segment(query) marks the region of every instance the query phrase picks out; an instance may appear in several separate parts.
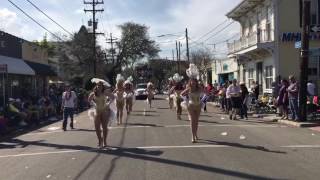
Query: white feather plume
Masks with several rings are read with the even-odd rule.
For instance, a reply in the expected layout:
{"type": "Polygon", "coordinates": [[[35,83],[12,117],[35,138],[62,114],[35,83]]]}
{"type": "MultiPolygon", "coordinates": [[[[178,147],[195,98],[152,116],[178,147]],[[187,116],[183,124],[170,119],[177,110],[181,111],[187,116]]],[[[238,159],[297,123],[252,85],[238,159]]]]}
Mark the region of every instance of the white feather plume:
{"type": "Polygon", "coordinates": [[[109,87],[111,87],[111,85],[106,81],[102,79],[98,78],[93,78],[92,77],[91,82],[96,84],[102,82],[104,86],[109,87]]]}
{"type": "Polygon", "coordinates": [[[192,63],[189,65],[189,67],[186,71],[187,76],[190,78],[194,79],[198,79],[199,75],[199,71],[196,65],[192,63]]]}
{"type": "Polygon", "coordinates": [[[183,76],[181,76],[177,73],[175,74],[174,75],[172,79],[176,82],[179,82],[183,80],[183,76]]]}
{"type": "Polygon", "coordinates": [[[124,77],[120,74],[117,74],[116,80],[117,82],[122,81],[124,81],[124,77]]]}

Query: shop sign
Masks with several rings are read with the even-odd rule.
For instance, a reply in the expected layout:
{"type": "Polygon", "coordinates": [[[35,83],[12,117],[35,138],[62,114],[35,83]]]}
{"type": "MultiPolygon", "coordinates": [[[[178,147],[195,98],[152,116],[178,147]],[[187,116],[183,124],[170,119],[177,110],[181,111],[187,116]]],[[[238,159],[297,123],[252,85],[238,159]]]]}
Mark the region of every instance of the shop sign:
{"type": "Polygon", "coordinates": [[[8,71],[7,64],[0,64],[0,73],[7,73],[8,71]]]}
{"type": "MultiPolygon", "coordinates": [[[[302,37],[302,36],[300,32],[292,33],[294,32],[284,32],[286,33],[282,33],[281,40],[283,42],[294,42],[301,41],[302,37]]],[[[309,40],[320,40],[320,33],[318,32],[312,32],[314,33],[310,33],[309,38],[309,40]]]]}

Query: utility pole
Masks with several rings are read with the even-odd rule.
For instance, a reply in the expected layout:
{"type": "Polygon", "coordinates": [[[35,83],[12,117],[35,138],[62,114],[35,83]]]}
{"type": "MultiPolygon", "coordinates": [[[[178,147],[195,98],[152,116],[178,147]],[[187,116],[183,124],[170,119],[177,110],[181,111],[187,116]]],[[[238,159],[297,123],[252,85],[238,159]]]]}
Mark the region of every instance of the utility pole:
{"type": "MultiPolygon", "coordinates": [[[[96,77],[97,73],[96,66],[97,60],[96,43],[96,35],[101,35],[104,33],[97,33],[96,30],[98,26],[98,22],[96,20],[96,12],[102,12],[105,10],[103,9],[96,9],[96,5],[103,4],[104,4],[103,0],[102,1],[96,0],[92,0],[91,2],[83,0],[85,1],[82,3],[92,5],[92,9],[84,9],[84,12],[91,12],[92,14],[92,26],[93,31],[92,33],[94,41],[93,48],[93,57],[94,65],[93,63],[94,70],[94,74],[96,77]]],[[[89,27],[90,25],[91,24],[89,20],[89,27]]]]}
{"type": "Polygon", "coordinates": [[[302,24],[302,37],[301,46],[300,67],[300,72],[299,99],[299,107],[300,121],[306,121],[307,119],[307,107],[306,109],[307,103],[307,96],[306,98],[307,91],[308,71],[309,51],[309,45],[310,25],[310,1],[306,0],[303,1],[302,24]]]}
{"type": "Polygon", "coordinates": [[[179,53],[177,54],[179,54],[178,61],[178,72],[180,75],[180,68],[181,54],[181,49],[180,51],[181,47],[180,49],[181,45],[180,40],[178,43],[179,47],[178,48],[179,53]]]}
{"type": "Polygon", "coordinates": [[[185,32],[186,30],[186,46],[187,54],[187,58],[188,62],[190,62],[189,51],[189,47],[188,38],[189,40],[188,35],[188,29],[186,28],[185,32]]]}
{"type": "Polygon", "coordinates": [[[117,39],[118,38],[113,38],[112,35],[112,33],[110,33],[110,38],[106,40],[108,41],[105,41],[110,44],[111,44],[111,51],[110,49],[111,53],[112,62],[114,65],[115,61],[115,57],[114,59],[115,51],[114,46],[113,45],[117,39]]]}
{"type": "Polygon", "coordinates": [[[179,54],[178,47],[178,43],[176,40],[176,54],[177,64],[177,68],[178,74],[180,72],[180,68],[179,59],[179,54]]]}
{"type": "Polygon", "coordinates": [[[175,60],[174,51],[172,48],[172,60],[174,61],[175,60]]]}

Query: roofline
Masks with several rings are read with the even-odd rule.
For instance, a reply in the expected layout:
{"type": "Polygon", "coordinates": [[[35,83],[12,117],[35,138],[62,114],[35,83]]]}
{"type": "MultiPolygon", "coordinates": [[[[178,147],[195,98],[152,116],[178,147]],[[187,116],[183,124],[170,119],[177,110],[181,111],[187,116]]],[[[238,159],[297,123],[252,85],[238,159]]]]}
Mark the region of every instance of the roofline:
{"type": "Polygon", "coordinates": [[[237,5],[225,15],[229,18],[231,17],[229,17],[231,13],[232,13],[238,8],[246,1],[248,0],[243,0],[239,3],[237,4],[239,5],[237,5]]]}

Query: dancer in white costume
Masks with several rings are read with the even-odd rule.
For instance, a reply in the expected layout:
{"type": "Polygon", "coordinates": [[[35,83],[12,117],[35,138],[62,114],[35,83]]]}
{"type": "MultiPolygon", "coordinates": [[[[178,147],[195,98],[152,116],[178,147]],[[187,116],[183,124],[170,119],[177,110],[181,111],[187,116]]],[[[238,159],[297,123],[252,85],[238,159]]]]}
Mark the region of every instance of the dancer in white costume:
{"type": "Polygon", "coordinates": [[[133,83],[132,84],[133,79],[131,75],[124,83],[124,87],[125,95],[124,93],[125,99],[125,106],[127,111],[127,115],[128,113],[129,115],[132,110],[134,94],[133,83]]]}
{"type": "Polygon", "coordinates": [[[174,82],[171,76],[168,80],[169,81],[168,86],[168,92],[169,106],[170,109],[173,109],[174,97],[174,95],[172,91],[171,92],[171,88],[174,86],[174,82]]]}
{"type": "Polygon", "coordinates": [[[114,91],[116,98],[117,116],[117,124],[120,125],[122,124],[123,114],[125,100],[124,97],[124,91],[125,93],[124,86],[124,77],[120,74],[118,74],[116,80],[117,81],[116,85],[116,89],[114,91]]]}
{"type": "Polygon", "coordinates": [[[154,86],[152,82],[149,82],[147,85],[147,90],[146,88],[147,94],[147,101],[150,108],[152,108],[152,100],[154,97],[154,86]]]}
{"type": "Polygon", "coordinates": [[[191,120],[192,143],[195,143],[198,139],[198,133],[197,135],[198,130],[198,126],[199,118],[201,111],[201,106],[200,97],[203,90],[200,88],[198,80],[199,74],[198,68],[197,68],[195,64],[190,64],[189,69],[186,70],[187,76],[190,78],[188,84],[186,88],[181,94],[183,95],[187,95],[189,100],[187,104],[187,108],[189,117],[190,122],[191,120]]]}
{"type": "Polygon", "coordinates": [[[180,76],[177,72],[173,77],[174,85],[170,90],[174,95],[174,99],[176,110],[177,115],[177,119],[181,120],[182,109],[181,104],[182,100],[181,93],[184,89],[183,88],[183,84],[180,82],[183,80],[183,76],[180,76]]]}
{"type": "Polygon", "coordinates": [[[113,102],[114,98],[113,94],[108,90],[106,89],[111,87],[109,83],[101,79],[96,78],[92,78],[91,82],[96,84],[96,85],[93,90],[93,91],[89,96],[88,101],[92,103],[95,107],[89,111],[89,115],[94,121],[94,122],[96,133],[98,140],[98,147],[100,148],[105,147],[107,146],[108,124],[112,116],[112,112],[110,109],[110,104],[113,102]],[[102,128],[102,132],[103,136],[101,136],[101,126],[102,128]]]}

